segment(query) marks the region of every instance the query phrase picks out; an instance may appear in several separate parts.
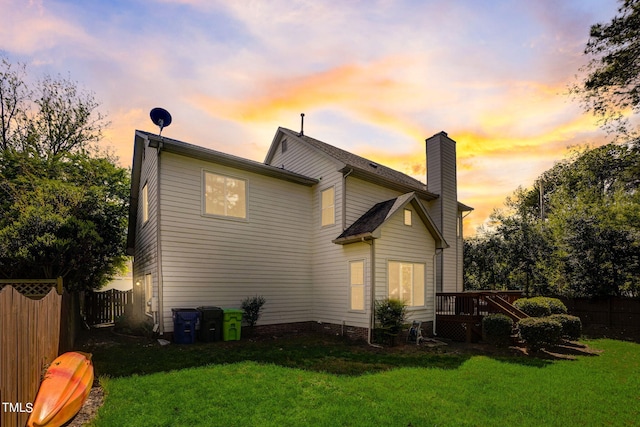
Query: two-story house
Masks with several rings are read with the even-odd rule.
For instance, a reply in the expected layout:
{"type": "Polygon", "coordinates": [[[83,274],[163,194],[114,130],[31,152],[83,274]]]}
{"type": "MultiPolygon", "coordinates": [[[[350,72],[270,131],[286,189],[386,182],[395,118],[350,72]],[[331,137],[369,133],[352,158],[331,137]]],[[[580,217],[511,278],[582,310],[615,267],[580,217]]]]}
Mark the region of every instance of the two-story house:
{"type": "Polygon", "coordinates": [[[462,291],[462,215],[471,209],[457,201],[455,142],[442,131],[426,140],[427,185],[407,175],[302,134],[279,127],[263,164],[142,131],[135,132],[128,245],[129,253],[134,256],[135,308],[153,318],[161,334],[173,332],[172,308],[205,306],[238,307],[244,298],[260,294],[267,300],[259,325],[276,329],[309,329],[318,327],[367,339],[374,325],[373,302],[386,297],[402,298],[408,305],[409,317],[433,325],[435,318],[435,293],[462,291]]]}

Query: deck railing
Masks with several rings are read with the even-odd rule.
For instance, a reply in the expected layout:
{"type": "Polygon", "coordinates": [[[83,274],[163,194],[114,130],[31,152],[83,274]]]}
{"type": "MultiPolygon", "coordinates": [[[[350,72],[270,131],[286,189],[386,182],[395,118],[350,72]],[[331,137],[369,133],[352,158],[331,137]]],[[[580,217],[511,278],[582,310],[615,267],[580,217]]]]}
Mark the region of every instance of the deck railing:
{"type": "Polygon", "coordinates": [[[436,293],[436,313],[439,315],[459,315],[482,316],[494,312],[486,301],[485,297],[497,296],[505,300],[511,304],[516,300],[522,297],[522,291],[468,291],[470,292],[450,293],[436,293]]]}
{"type": "Polygon", "coordinates": [[[513,318],[517,318],[521,315],[527,316],[508,305],[523,296],[521,291],[478,291],[476,292],[444,293],[436,293],[436,329],[439,336],[467,342],[478,341],[482,336],[482,318],[490,313],[503,312],[513,318]]]}

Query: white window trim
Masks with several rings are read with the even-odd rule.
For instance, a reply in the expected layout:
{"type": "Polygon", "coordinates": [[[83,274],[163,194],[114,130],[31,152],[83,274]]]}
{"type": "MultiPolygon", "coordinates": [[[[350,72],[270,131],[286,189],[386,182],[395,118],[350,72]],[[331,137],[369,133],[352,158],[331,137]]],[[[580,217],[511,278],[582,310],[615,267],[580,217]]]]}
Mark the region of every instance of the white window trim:
{"type": "Polygon", "coordinates": [[[365,259],[355,259],[348,262],[348,277],[349,290],[348,295],[349,297],[348,302],[349,312],[365,313],[366,309],[366,284],[367,280],[366,273],[366,263],[365,259]],[[362,284],[356,284],[355,286],[362,286],[362,296],[363,308],[359,309],[353,308],[352,304],[352,300],[354,284],[352,282],[352,265],[355,263],[362,263],[362,284]]]}
{"type": "Polygon", "coordinates": [[[405,208],[403,211],[403,224],[410,227],[412,226],[413,218],[413,212],[411,209],[405,208]],[[408,216],[408,222],[407,219],[407,214],[408,216]]]}
{"type": "Polygon", "coordinates": [[[149,218],[149,208],[148,187],[148,183],[145,183],[141,190],[142,208],[142,223],[144,224],[148,222],[149,218]]]}
{"type": "Polygon", "coordinates": [[[320,192],[320,223],[321,227],[328,227],[335,226],[336,222],[336,196],[335,185],[324,188],[320,192]],[[324,208],[322,203],[323,201],[323,194],[327,191],[333,189],[333,203],[331,206],[333,210],[332,223],[323,224],[323,214],[324,208]]]}
{"type": "Polygon", "coordinates": [[[249,193],[250,183],[248,178],[236,175],[225,173],[219,171],[204,169],[202,169],[201,176],[201,215],[204,217],[243,222],[248,221],[250,214],[249,204],[250,195],[249,193]],[[221,176],[227,178],[244,181],[245,185],[245,217],[241,217],[226,215],[219,215],[206,212],[206,174],[211,174],[221,176]]]}
{"type": "Polygon", "coordinates": [[[149,316],[153,315],[152,309],[152,305],[151,301],[153,297],[153,284],[152,275],[153,274],[149,273],[144,275],[143,284],[144,282],[144,288],[145,314],[149,316]]]}
{"type": "MultiPolygon", "coordinates": [[[[388,297],[390,293],[390,263],[408,264],[412,265],[412,278],[416,277],[414,272],[415,268],[414,265],[422,265],[423,267],[423,300],[421,305],[407,305],[408,310],[422,309],[427,307],[427,294],[428,296],[427,287],[428,287],[427,280],[427,264],[424,262],[419,262],[393,259],[389,259],[387,262],[387,281],[386,285],[387,289],[387,293],[388,297]]],[[[415,296],[415,280],[412,280],[412,291],[415,296]]]]}

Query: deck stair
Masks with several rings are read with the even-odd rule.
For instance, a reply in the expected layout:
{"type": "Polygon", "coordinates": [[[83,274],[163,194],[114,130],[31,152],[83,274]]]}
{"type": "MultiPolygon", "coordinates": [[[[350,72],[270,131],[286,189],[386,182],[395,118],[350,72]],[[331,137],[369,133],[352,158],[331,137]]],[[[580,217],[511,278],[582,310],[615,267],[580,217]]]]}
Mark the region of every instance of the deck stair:
{"type": "Polygon", "coordinates": [[[499,312],[509,316],[515,323],[522,319],[529,317],[528,315],[504,299],[500,296],[494,293],[482,293],[482,297],[491,307],[499,312]]]}
{"type": "Polygon", "coordinates": [[[485,316],[492,313],[502,313],[513,319],[515,325],[520,320],[529,316],[511,304],[523,296],[521,291],[466,291],[464,292],[436,293],[436,333],[440,336],[460,341],[474,342],[482,339],[482,321],[485,316]]]}

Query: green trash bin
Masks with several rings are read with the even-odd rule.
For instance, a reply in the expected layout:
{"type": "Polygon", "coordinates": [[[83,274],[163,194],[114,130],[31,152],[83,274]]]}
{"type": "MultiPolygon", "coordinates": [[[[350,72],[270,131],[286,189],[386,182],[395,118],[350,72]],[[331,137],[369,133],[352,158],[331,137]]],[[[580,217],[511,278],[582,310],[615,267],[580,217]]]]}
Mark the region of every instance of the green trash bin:
{"type": "Polygon", "coordinates": [[[241,327],[242,317],[244,312],[240,309],[226,308],[223,311],[223,340],[225,341],[240,340],[241,332],[241,327]]]}

